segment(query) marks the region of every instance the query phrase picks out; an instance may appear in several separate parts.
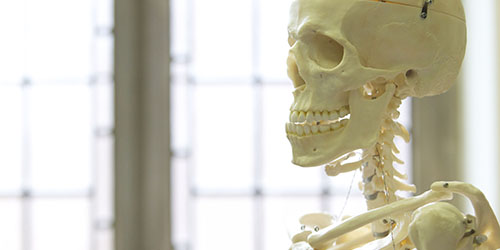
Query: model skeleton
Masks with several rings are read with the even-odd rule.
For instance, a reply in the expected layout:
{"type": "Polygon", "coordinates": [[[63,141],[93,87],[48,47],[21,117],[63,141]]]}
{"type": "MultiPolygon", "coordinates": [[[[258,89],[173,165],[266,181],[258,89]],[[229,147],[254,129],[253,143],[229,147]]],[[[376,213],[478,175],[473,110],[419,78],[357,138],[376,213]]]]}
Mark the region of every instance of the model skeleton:
{"type": "Polygon", "coordinates": [[[289,43],[291,47],[288,60],[288,73],[294,84],[294,102],[291,108],[290,121],[286,127],[288,138],[292,144],[294,164],[306,167],[326,164],[326,173],[331,176],[350,171],[362,170],[363,178],[362,188],[369,212],[340,221],[334,221],[333,217],[324,213],[308,214],[299,219],[301,225],[291,232],[292,250],[389,249],[449,250],[462,249],[500,249],[500,228],[491,207],[481,191],[469,184],[458,182],[435,182],[430,190],[419,196],[408,198],[398,197],[397,191],[416,191],[415,186],[404,183],[406,176],[393,168],[393,162],[403,163],[394,155],[399,152],[393,141],[396,135],[408,142],[410,138],[406,129],[394,120],[399,117],[398,108],[404,98],[438,95],[448,90],[457,76],[465,53],[466,37],[465,14],[460,0],[297,0],[292,4],[289,28],[289,43]],[[440,201],[452,199],[454,193],[468,197],[474,207],[475,215],[465,215],[454,206],[440,201]],[[354,162],[350,160],[361,148],[363,152],[359,160],[354,162]]]}

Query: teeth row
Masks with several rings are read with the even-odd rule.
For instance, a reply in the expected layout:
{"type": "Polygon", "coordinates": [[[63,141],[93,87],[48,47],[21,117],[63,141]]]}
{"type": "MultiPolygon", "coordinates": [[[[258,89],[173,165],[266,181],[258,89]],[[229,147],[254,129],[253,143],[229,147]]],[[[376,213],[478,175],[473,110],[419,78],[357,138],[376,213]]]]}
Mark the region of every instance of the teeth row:
{"type": "Polygon", "coordinates": [[[286,126],[286,132],[289,134],[294,134],[300,136],[305,136],[313,134],[323,133],[336,130],[345,127],[349,119],[345,118],[347,119],[338,120],[337,122],[328,122],[330,123],[323,121],[318,124],[320,125],[312,125],[301,123],[287,123],[286,126]]]}
{"type": "Polygon", "coordinates": [[[289,118],[291,123],[305,123],[311,125],[318,125],[318,122],[325,121],[331,121],[336,122],[339,118],[343,118],[349,114],[349,106],[345,106],[340,109],[333,111],[295,111],[291,112],[289,118]]]}

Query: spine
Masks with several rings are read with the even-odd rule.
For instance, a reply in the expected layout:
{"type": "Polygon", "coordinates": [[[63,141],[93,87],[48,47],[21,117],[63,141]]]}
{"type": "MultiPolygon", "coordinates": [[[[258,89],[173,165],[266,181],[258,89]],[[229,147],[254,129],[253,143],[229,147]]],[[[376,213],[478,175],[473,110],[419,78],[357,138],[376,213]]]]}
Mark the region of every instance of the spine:
{"type": "MultiPolygon", "coordinates": [[[[381,131],[377,143],[363,154],[367,156],[362,168],[362,175],[363,180],[361,184],[362,191],[365,198],[368,210],[374,209],[401,199],[395,192],[402,191],[416,192],[416,187],[403,182],[408,179],[406,175],[401,173],[394,168],[393,163],[403,164],[403,162],[394,155],[400,153],[394,142],[395,136],[399,136],[409,143],[409,134],[402,124],[395,121],[399,116],[397,109],[401,103],[401,99],[394,97],[390,104],[381,128],[381,131]]],[[[384,218],[371,224],[374,238],[380,238],[385,237],[391,233],[391,230],[397,222],[390,218],[384,218]]]]}

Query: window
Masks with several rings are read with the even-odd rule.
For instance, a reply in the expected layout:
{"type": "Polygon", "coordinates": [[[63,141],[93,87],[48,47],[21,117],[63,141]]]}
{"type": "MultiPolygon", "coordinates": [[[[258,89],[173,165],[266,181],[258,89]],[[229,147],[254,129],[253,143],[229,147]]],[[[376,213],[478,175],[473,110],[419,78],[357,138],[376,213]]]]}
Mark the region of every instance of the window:
{"type": "Polygon", "coordinates": [[[0,248],[8,250],[49,250],[65,249],[86,250],[90,249],[103,250],[112,250],[113,229],[112,194],[113,108],[113,90],[112,71],[113,33],[112,0],[74,1],[50,0],[39,1],[27,0],[23,1],[0,1],[0,27],[2,34],[0,65],[3,70],[0,74],[0,133],[2,153],[0,157],[0,234],[0,248]]]}
{"type": "Polygon", "coordinates": [[[494,209],[500,212],[500,201],[498,197],[498,191],[500,187],[497,180],[499,159],[498,158],[498,114],[498,98],[499,90],[498,85],[499,77],[498,72],[499,60],[497,56],[499,51],[498,42],[498,1],[485,1],[478,5],[474,1],[466,0],[464,4],[467,17],[468,34],[466,55],[463,66],[463,111],[464,141],[463,151],[468,153],[463,155],[464,164],[463,179],[475,185],[483,191],[494,209]]]}
{"type": "MultiPolygon", "coordinates": [[[[172,100],[173,178],[173,240],[176,249],[204,250],[237,248],[242,250],[265,249],[286,249],[290,244],[286,231],[286,218],[296,219],[307,212],[328,211],[337,215],[345,208],[344,214],[355,214],[365,210],[364,199],[356,187],[361,174],[348,173],[332,179],[326,176],[322,168],[304,169],[291,164],[291,149],[285,134],[285,123],[288,119],[288,111],[293,99],[292,92],[293,86],[286,76],[287,38],[287,25],[290,0],[270,1],[248,0],[237,1],[225,0],[206,1],[200,0],[172,0],[172,100]],[[346,203],[346,197],[352,187],[352,191],[346,203]]],[[[401,110],[403,124],[411,131],[409,102],[405,102],[401,110]]],[[[401,157],[410,165],[410,146],[401,141],[397,141],[402,152],[401,157]]]]}

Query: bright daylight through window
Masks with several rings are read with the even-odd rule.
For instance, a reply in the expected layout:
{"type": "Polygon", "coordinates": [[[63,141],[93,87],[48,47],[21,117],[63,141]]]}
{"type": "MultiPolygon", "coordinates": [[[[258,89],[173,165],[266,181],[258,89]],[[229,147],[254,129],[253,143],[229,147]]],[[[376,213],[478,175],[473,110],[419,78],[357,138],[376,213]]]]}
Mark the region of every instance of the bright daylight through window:
{"type": "Polygon", "coordinates": [[[112,55],[113,51],[113,2],[109,0],[78,0],[74,1],[54,0],[28,0],[24,1],[0,1],[0,27],[2,31],[0,51],[0,66],[3,70],[0,74],[0,144],[2,151],[0,159],[0,249],[11,250],[111,250],[113,239],[112,223],[113,219],[112,197],[113,107],[112,55]]]}
{"type": "MultiPolygon", "coordinates": [[[[352,173],[328,179],[321,168],[305,169],[291,164],[291,149],[285,133],[285,124],[289,118],[289,109],[292,102],[293,85],[286,75],[286,60],[288,53],[287,28],[290,0],[269,1],[251,0],[234,1],[230,0],[172,0],[172,7],[172,87],[173,191],[173,243],[177,250],[205,250],[220,249],[263,250],[286,249],[290,243],[286,231],[286,218],[294,218],[311,211],[329,211],[338,215],[343,208],[348,214],[363,212],[366,206],[358,187],[360,172],[354,178],[352,173]],[[222,236],[225,244],[218,241],[222,236]],[[352,187],[347,203],[346,197],[352,187]]],[[[410,146],[398,138],[398,146],[402,152],[399,156],[406,162],[405,167],[411,166],[410,146]]],[[[411,112],[409,102],[405,102],[400,110],[405,116],[399,119],[411,131],[411,112]]],[[[411,171],[399,167],[405,174],[411,171]]]]}

